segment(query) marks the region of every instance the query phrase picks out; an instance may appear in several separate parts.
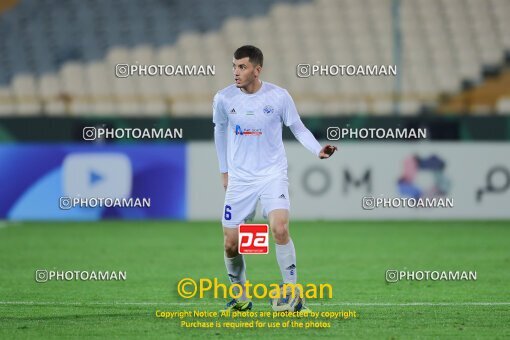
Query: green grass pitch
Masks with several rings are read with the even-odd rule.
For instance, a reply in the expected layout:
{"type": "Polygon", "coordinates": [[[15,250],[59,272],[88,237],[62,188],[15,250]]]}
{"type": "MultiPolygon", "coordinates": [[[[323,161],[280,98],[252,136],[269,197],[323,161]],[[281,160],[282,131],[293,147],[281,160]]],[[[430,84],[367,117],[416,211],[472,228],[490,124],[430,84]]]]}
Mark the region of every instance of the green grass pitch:
{"type": "MultiPolygon", "coordinates": [[[[291,221],[291,232],[297,251],[299,281],[303,283],[330,283],[334,289],[332,299],[308,301],[313,311],[356,311],[358,318],[330,320],[330,328],[195,329],[181,327],[180,320],[156,318],[156,310],[170,311],[219,310],[226,301],[211,298],[186,300],[177,296],[176,283],[184,277],[199,278],[219,278],[221,283],[227,283],[222,254],[222,230],[217,222],[115,222],[91,223],[0,223],[0,335],[2,339],[94,336],[120,338],[256,338],[346,337],[365,338],[510,338],[510,221],[444,221],[354,222],[350,221],[310,222],[291,221]],[[81,281],[36,283],[34,277],[35,269],[60,270],[122,270],[127,272],[127,281],[81,281]],[[469,270],[477,272],[477,281],[403,281],[391,284],[384,281],[386,269],[413,270],[469,270]]],[[[281,280],[271,241],[269,255],[247,255],[247,272],[249,280],[256,283],[277,283],[281,280]]],[[[267,300],[254,300],[254,311],[271,311],[267,300]]]]}

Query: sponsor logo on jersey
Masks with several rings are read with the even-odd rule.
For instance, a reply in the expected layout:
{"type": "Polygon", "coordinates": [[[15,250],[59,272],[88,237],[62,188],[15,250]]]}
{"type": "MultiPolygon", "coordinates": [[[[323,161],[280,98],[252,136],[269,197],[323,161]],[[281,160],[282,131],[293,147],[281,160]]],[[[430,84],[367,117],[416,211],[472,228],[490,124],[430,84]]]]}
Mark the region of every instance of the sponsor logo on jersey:
{"type": "Polygon", "coordinates": [[[248,111],[246,111],[245,114],[248,115],[253,115],[256,113],[254,111],[250,110],[248,111]]]}
{"type": "Polygon", "coordinates": [[[232,108],[232,110],[228,113],[232,114],[236,114],[236,112],[234,108],[232,108]]]}
{"type": "Polygon", "coordinates": [[[235,134],[237,135],[258,136],[262,135],[262,133],[261,129],[243,129],[239,126],[241,125],[236,125],[235,134]]]}

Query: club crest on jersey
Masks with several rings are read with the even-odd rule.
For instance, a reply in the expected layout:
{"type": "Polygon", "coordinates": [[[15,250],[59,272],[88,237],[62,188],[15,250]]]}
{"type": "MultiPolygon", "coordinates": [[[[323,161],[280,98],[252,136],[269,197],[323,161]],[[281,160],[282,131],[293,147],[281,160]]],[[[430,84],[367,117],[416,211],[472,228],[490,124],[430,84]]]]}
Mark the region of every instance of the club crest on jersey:
{"type": "Polygon", "coordinates": [[[239,126],[241,125],[236,125],[235,134],[235,135],[248,136],[258,136],[262,135],[262,133],[261,129],[243,129],[239,126]]]}
{"type": "Polygon", "coordinates": [[[263,110],[264,114],[269,115],[273,113],[274,111],[273,107],[269,105],[266,105],[263,110]]]}

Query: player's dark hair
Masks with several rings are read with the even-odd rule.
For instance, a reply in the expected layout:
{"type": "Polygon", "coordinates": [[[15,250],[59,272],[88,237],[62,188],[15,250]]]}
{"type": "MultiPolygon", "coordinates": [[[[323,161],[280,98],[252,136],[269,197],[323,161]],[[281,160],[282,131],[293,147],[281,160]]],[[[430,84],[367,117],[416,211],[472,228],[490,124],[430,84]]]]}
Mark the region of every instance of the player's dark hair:
{"type": "Polygon", "coordinates": [[[234,58],[238,60],[243,58],[248,57],[250,62],[254,65],[258,65],[263,66],[263,55],[262,51],[258,48],[254,46],[250,45],[245,45],[243,46],[238,48],[234,53],[234,58]]]}

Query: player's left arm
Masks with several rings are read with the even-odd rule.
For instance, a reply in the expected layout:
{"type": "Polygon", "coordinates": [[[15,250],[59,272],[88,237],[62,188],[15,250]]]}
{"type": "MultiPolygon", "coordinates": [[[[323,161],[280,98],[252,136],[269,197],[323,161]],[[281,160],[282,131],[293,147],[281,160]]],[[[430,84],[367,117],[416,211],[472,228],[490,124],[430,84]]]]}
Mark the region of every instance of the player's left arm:
{"type": "Polygon", "coordinates": [[[288,126],[296,138],[302,145],[321,159],[326,159],[332,156],[337,149],[337,147],[328,144],[322,147],[310,131],[305,126],[302,122],[297,111],[294,101],[288,92],[284,90],[283,101],[282,120],[286,126],[288,126]]]}
{"type": "Polygon", "coordinates": [[[289,127],[292,132],[298,141],[310,151],[316,155],[321,159],[325,159],[331,157],[338,148],[329,144],[322,147],[313,135],[305,126],[300,118],[291,125],[289,127]]]}

